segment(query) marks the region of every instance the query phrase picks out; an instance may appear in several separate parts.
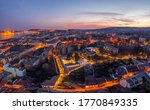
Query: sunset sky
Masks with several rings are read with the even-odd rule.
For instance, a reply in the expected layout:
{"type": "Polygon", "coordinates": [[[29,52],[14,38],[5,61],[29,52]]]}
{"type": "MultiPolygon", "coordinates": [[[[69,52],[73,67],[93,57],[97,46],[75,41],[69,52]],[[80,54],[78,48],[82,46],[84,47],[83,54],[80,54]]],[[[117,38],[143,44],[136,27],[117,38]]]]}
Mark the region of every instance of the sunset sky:
{"type": "Polygon", "coordinates": [[[3,29],[20,29],[41,28],[54,28],[59,29],[78,28],[82,29],[110,27],[117,26],[124,26],[145,27],[150,27],[150,0],[0,0],[0,30],[3,29]]]}

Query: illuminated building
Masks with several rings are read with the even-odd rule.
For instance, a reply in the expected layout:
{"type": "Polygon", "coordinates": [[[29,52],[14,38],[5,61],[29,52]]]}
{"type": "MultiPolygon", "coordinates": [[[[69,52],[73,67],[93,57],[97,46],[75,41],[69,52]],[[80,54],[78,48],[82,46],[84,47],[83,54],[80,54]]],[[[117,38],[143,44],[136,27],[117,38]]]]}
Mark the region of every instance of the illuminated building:
{"type": "Polygon", "coordinates": [[[21,77],[25,75],[26,74],[26,70],[22,68],[17,68],[13,66],[8,63],[4,65],[3,68],[5,71],[12,73],[14,77],[17,76],[21,77]]]}
{"type": "Polygon", "coordinates": [[[6,31],[1,32],[2,39],[9,39],[13,37],[15,33],[13,31],[9,30],[4,30],[6,31]]]}
{"type": "Polygon", "coordinates": [[[120,80],[120,85],[127,88],[132,88],[137,86],[143,83],[143,79],[145,78],[150,84],[150,74],[146,72],[140,72],[142,73],[137,73],[137,75],[124,79],[120,80]]]}

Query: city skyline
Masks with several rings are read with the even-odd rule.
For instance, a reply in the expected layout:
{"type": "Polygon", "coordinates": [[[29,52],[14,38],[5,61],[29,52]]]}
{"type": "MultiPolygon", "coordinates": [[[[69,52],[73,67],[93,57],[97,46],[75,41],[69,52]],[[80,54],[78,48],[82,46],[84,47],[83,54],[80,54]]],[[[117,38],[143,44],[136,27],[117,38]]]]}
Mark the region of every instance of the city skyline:
{"type": "Polygon", "coordinates": [[[40,28],[46,28],[67,29],[91,29],[95,28],[116,27],[116,26],[123,27],[150,27],[150,15],[149,13],[150,9],[149,5],[150,1],[148,0],[94,0],[73,0],[75,1],[65,0],[60,1],[58,0],[45,0],[44,2],[41,0],[14,0],[10,1],[6,0],[1,0],[0,14],[1,18],[0,21],[0,30],[7,29],[12,29],[17,30],[21,29],[40,28]]]}

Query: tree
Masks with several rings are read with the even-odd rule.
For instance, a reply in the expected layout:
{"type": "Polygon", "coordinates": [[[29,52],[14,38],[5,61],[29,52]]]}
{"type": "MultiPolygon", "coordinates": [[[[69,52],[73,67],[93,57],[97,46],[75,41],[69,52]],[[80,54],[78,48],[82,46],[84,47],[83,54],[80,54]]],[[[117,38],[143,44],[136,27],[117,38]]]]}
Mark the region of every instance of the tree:
{"type": "Polygon", "coordinates": [[[75,57],[74,55],[75,59],[75,61],[78,61],[80,58],[78,53],[75,53],[75,57]]]}

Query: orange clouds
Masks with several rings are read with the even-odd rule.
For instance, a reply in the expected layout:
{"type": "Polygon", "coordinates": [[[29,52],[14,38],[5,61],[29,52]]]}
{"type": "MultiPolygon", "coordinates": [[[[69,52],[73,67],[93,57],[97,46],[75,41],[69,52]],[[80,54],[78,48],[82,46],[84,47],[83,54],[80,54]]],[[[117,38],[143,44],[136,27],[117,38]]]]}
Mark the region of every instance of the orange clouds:
{"type": "Polygon", "coordinates": [[[84,23],[81,22],[79,23],[71,23],[61,24],[60,26],[61,28],[68,29],[68,28],[71,29],[77,28],[80,29],[78,28],[83,29],[91,29],[100,28],[111,27],[117,24],[113,23],[107,23],[103,22],[105,23],[99,22],[82,22],[84,23]]]}

